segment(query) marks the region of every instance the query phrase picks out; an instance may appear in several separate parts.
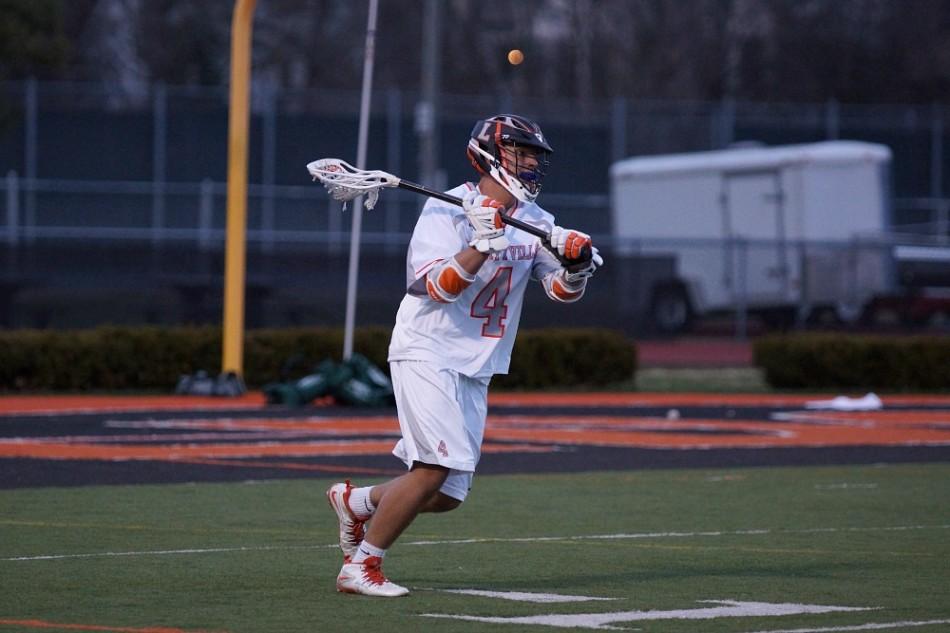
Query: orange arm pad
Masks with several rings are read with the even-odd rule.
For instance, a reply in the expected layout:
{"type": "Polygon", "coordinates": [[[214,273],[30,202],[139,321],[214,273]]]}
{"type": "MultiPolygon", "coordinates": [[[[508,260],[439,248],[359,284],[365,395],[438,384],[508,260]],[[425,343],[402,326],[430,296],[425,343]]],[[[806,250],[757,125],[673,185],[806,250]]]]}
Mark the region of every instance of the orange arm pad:
{"type": "Polygon", "coordinates": [[[429,296],[434,300],[441,303],[450,303],[455,301],[462,292],[474,282],[476,276],[463,270],[453,257],[434,266],[426,275],[426,286],[429,296]]]}
{"type": "Polygon", "coordinates": [[[554,301],[566,303],[571,303],[580,299],[584,294],[586,287],[586,278],[579,284],[570,284],[563,279],[562,273],[552,273],[543,280],[543,285],[548,296],[554,301]]]}

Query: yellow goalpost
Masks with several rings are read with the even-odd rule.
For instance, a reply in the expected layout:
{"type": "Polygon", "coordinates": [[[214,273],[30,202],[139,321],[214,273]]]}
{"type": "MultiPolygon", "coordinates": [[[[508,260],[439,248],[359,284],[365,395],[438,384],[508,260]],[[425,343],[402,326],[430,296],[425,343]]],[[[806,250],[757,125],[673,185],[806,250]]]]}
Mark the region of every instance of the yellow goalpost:
{"type": "Polygon", "coordinates": [[[249,108],[249,95],[253,17],[256,0],[235,0],[231,31],[231,61],[228,140],[227,221],[225,257],[225,268],[222,373],[243,374],[244,305],[246,261],[246,225],[249,108]]]}

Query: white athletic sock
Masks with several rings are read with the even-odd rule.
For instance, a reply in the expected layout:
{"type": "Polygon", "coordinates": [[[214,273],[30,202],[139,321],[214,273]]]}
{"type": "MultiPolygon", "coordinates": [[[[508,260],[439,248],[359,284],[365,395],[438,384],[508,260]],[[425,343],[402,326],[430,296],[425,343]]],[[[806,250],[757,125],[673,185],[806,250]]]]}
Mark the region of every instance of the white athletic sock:
{"type": "Polygon", "coordinates": [[[350,491],[349,502],[350,509],[358,520],[367,521],[374,514],[376,507],[372,502],[370,498],[370,492],[373,487],[365,487],[355,488],[350,491]]]}
{"type": "Polygon", "coordinates": [[[352,563],[361,563],[370,557],[378,557],[381,559],[385,557],[387,550],[376,547],[364,540],[363,539],[357,551],[352,558],[352,563]]]}

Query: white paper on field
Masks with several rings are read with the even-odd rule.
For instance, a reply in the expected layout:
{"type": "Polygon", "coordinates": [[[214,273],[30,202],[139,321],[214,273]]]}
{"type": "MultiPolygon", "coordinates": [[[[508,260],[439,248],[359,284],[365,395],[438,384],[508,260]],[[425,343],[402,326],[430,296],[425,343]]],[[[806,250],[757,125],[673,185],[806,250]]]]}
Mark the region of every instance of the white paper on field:
{"type": "Polygon", "coordinates": [[[845,396],[838,396],[829,400],[819,400],[806,402],[805,409],[827,409],[845,411],[859,411],[878,410],[883,408],[883,404],[880,398],[874,393],[869,393],[864,396],[859,398],[853,398],[845,396]]]}

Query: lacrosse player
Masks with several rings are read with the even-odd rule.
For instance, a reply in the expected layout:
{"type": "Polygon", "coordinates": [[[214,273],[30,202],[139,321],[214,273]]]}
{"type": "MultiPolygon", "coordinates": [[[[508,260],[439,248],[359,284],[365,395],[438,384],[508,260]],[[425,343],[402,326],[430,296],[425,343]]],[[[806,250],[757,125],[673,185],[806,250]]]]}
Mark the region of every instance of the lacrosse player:
{"type": "Polygon", "coordinates": [[[492,375],[507,373],[528,280],[539,281],[550,300],[568,303],[581,299],[589,278],[603,262],[587,234],[555,225],[554,217],[535,203],[552,151],[538,124],[518,115],[498,115],[476,123],[466,152],[479,176],[478,184],[466,183],[447,192],[463,200],[462,208],[429,197],[412,234],[407,256],[407,292],[398,310],[389,351],[389,358],[402,436],[392,453],[407,464],[408,473],[377,486],[356,488],[348,481],[330,486],[326,495],[338,518],[344,563],[336,581],[338,591],[389,597],[406,595],[409,590],[386,579],[380,567],[386,552],[420,512],[441,512],[456,509],[467,496],[479,458],[487,414],[487,389],[492,375]],[[499,211],[545,229],[560,259],[541,245],[539,238],[501,223],[499,211]]]}

